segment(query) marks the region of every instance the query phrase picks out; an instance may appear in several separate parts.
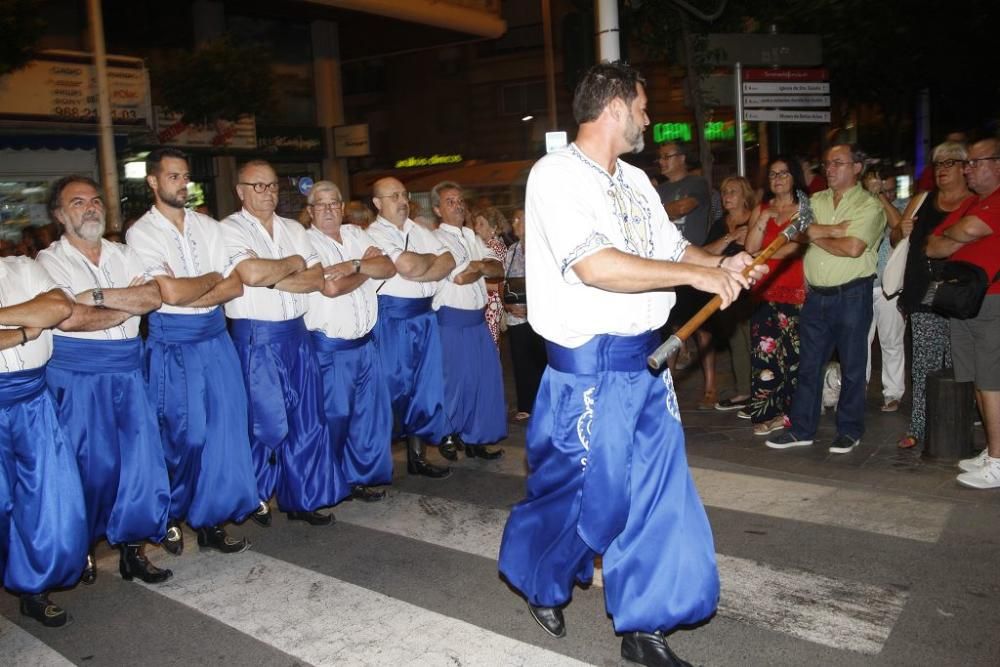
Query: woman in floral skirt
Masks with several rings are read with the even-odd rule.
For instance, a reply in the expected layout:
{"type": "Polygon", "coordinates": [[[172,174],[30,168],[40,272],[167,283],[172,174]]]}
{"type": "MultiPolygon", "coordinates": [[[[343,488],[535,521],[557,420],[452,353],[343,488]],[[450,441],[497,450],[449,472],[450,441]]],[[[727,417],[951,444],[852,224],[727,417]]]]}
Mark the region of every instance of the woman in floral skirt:
{"type": "MultiPolygon", "coordinates": [[[[800,244],[792,242],[782,247],[768,262],[769,272],[755,289],[755,295],[760,301],[751,318],[751,395],[749,409],[754,435],[766,435],[785,427],[785,419],[795,390],[799,357],[799,314],[805,298],[805,286],[800,244]]],[[[776,155],[770,162],[767,171],[767,183],[761,203],[752,214],[745,249],[753,255],[767,247],[787,225],[799,206],[797,191],[806,192],[803,173],[797,160],[776,155]]]]}

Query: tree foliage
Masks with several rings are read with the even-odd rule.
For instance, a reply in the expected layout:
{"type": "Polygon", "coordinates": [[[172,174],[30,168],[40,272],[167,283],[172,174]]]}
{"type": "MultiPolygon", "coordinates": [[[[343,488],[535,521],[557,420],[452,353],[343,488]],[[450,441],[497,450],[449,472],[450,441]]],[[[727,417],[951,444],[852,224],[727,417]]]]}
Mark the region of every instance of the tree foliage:
{"type": "Polygon", "coordinates": [[[220,38],[203,44],[196,50],[171,59],[154,70],[153,76],[158,85],[159,98],[168,109],[182,114],[184,122],[195,123],[210,122],[217,119],[234,120],[245,114],[261,115],[267,113],[273,105],[274,80],[271,68],[271,59],[266,49],[258,45],[235,45],[227,38],[220,38]]]}
{"type": "Polygon", "coordinates": [[[43,19],[38,0],[0,0],[0,77],[24,66],[35,57],[36,44],[44,32],[46,25],[43,19]]]}

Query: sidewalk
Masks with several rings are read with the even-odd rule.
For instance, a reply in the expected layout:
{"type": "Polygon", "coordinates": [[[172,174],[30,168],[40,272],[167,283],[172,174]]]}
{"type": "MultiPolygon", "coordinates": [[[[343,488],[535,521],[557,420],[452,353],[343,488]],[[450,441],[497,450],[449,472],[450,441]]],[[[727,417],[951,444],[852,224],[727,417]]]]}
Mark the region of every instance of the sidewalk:
{"type": "MultiPolygon", "coordinates": [[[[701,373],[697,366],[678,371],[674,379],[686,434],[688,453],[690,458],[740,464],[780,472],[854,483],[878,489],[921,494],[976,504],[1000,505],[1000,491],[966,489],[955,482],[955,476],[960,472],[954,464],[930,460],[921,456],[921,445],[909,450],[900,450],[896,444],[909,425],[910,395],[905,395],[896,413],[882,413],[877,357],[874,361],[873,381],[868,388],[865,433],[858,448],[846,455],[829,454],[826,447],[836,434],[835,411],[828,408],[822,418],[814,446],[778,451],[765,447],[766,437],[753,436],[749,420],[739,419],[736,411],[700,411],[695,408],[703,389],[701,373]]],[[[717,383],[721,397],[729,396],[734,385],[728,351],[718,351],[717,356],[717,383]]],[[[977,451],[986,445],[982,426],[973,427],[974,446],[977,451]]]]}

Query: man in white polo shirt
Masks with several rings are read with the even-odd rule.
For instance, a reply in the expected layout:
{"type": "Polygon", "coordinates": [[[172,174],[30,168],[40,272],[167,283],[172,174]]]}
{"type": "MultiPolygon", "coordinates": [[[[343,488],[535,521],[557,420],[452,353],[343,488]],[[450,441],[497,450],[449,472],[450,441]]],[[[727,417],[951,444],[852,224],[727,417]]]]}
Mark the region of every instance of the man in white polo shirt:
{"type": "Polygon", "coordinates": [[[649,123],[642,75],[627,65],[606,62],[592,67],[577,86],[572,109],[580,127],[574,143],[537,161],[529,176],[526,201],[526,232],[533,248],[526,260],[529,323],[546,340],[548,363],[537,397],[527,438],[527,458],[531,462],[526,499],[513,508],[504,532],[499,558],[500,573],[525,597],[535,621],[554,637],[566,634],[561,607],[569,602],[574,584],[592,579],[594,557],[602,554],[606,606],[617,633],[622,634],[622,657],[646,665],[687,665],[671,652],[662,634],[680,625],[697,623],[714,614],[720,590],[711,531],[686,463],[683,428],[669,371],[654,375],[646,366],[646,357],[659,343],[658,329],[665,323],[675,299],[672,287],[685,284],[720,295],[727,307],[750,282],[739,273],[751,260],[746,253],[721,260],[689,244],[671,223],[645,173],[617,158],[624,153],[642,151],[644,127],[649,123]]]}
{"type": "Polygon", "coordinates": [[[52,335],[50,330],[72,314],[72,303],[43,269],[28,257],[0,258],[0,575],[5,589],[20,596],[20,612],[49,627],[63,627],[70,617],[66,611],[48,599],[48,590],[74,586],[84,566],[89,543],[85,501],[74,449],[57,420],[54,401],[45,381],[45,367],[52,354],[52,335]]]}
{"type": "Polygon", "coordinates": [[[449,351],[444,360],[444,381],[445,411],[453,438],[463,443],[468,458],[498,459],[504,454],[502,449],[490,450],[485,446],[507,437],[506,414],[502,374],[499,357],[485,320],[487,296],[485,277],[496,278],[503,276],[504,270],[499,258],[492,254],[472,230],[464,226],[466,209],[460,186],[455,182],[446,181],[435,185],[431,192],[432,209],[442,222],[436,233],[458,261],[469,266],[464,271],[441,281],[432,303],[437,316],[443,349],[449,351]]]}
{"type": "MultiPolygon", "coordinates": [[[[121,549],[120,574],[127,580],[137,577],[148,583],[163,583],[173,575],[170,570],[157,568],[143,556],[142,540],[162,541],[165,533],[170,500],[168,478],[154,409],[148,399],[142,371],[142,342],[138,335],[140,316],[161,307],[160,292],[136,252],[126,246],[105,240],[105,207],[97,184],[87,177],[67,176],[52,184],[48,208],[52,218],[64,227],[63,238],[38,254],[38,260],[60,287],[75,295],[72,315],[60,324],[54,334],[54,352],[46,370],[47,382],[56,399],[60,420],[76,452],[86,501],[90,546],[103,537],[121,549]]],[[[81,581],[92,584],[97,575],[92,553],[81,581]]]]}
{"type": "Polygon", "coordinates": [[[226,303],[225,310],[232,323],[231,332],[241,363],[248,397],[251,446],[260,497],[267,500],[276,493],[279,508],[292,520],[301,520],[317,527],[334,523],[334,516],[316,510],[335,505],[350,493],[338,462],[334,458],[323,411],[323,391],[318,361],[303,318],[308,308],[308,294],[324,288],[323,269],[301,223],[276,215],[279,185],[276,173],[267,162],[256,160],[243,164],[238,173],[237,192],[244,207],[221,222],[230,265],[235,268],[245,286],[243,295],[226,303]]]}
{"type": "Polygon", "coordinates": [[[376,343],[389,389],[399,434],[407,437],[408,473],[442,479],[450,474],[450,468],[432,465],[424,457],[424,440],[439,443],[449,431],[443,404],[442,351],[437,321],[430,306],[440,280],[461,273],[468,264],[456,266],[456,260],[433,232],[415,224],[409,217],[409,195],[402,183],[395,178],[382,178],[373,185],[373,200],[380,214],[367,231],[396,267],[397,274],[378,286],[379,317],[376,327],[376,343]]]}
{"type": "Polygon", "coordinates": [[[160,288],[163,305],[149,316],[147,346],[144,362],[150,399],[156,410],[171,484],[170,524],[162,546],[176,555],[184,549],[180,522],[185,521],[196,530],[199,545],[226,553],[238,553],[251,547],[247,540],[230,538],[222,525],[228,521],[241,521],[260,507],[250,452],[245,393],[239,361],[220,305],[242,294],[244,288],[238,274],[229,267],[219,222],[186,208],[190,172],[186,155],[177,149],[162,148],[152,151],[146,158],[147,182],[154,196],[154,206],[127,231],[127,244],[138,253],[160,288]]]}
{"type": "Polygon", "coordinates": [[[378,306],[373,279],[386,279],[395,275],[395,267],[363,229],[354,225],[342,225],[344,204],[338,185],[329,181],[318,181],[309,192],[307,210],[311,222],[308,235],[325,269],[326,289],[311,294],[305,322],[311,333],[319,360],[324,387],[324,410],[336,459],[340,462],[354,498],[369,502],[381,500],[385,493],[371,486],[391,483],[393,470],[391,443],[393,417],[390,399],[372,334],[378,315],[378,306]]]}

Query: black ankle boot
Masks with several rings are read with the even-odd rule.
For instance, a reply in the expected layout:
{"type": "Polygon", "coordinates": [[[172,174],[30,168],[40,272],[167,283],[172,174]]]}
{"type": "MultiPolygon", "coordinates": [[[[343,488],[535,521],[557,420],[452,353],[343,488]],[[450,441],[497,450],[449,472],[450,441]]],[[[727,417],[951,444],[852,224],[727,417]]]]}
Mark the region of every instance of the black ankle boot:
{"type": "Polygon", "coordinates": [[[466,444],[465,447],[466,456],[469,458],[481,458],[487,460],[495,460],[500,458],[504,455],[504,451],[501,447],[495,450],[488,450],[485,445],[472,445],[466,444]]]}
{"type": "Polygon", "coordinates": [[[204,548],[212,548],[226,554],[239,553],[250,549],[252,545],[245,537],[238,540],[228,535],[222,525],[205,528],[201,528],[197,529],[197,538],[199,547],[204,548]]]}
{"type": "Polygon", "coordinates": [[[119,545],[120,555],[119,571],[124,580],[130,581],[134,578],[138,578],[144,582],[153,584],[167,582],[172,576],[172,571],[168,569],[161,569],[152,564],[145,556],[140,544],[119,545]]]}
{"type": "Polygon", "coordinates": [[[164,539],[161,544],[164,549],[173,555],[178,556],[183,552],[183,534],[179,522],[172,521],[168,524],[168,528],[164,539]]]}
{"type": "Polygon", "coordinates": [[[693,667],[690,663],[678,657],[667,644],[661,632],[650,633],[640,632],[632,632],[624,635],[622,641],[621,654],[626,660],[650,667],[693,667]]]}
{"type": "Polygon", "coordinates": [[[409,473],[438,479],[448,477],[451,473],[450,468],[446,467],[441,467],[428,463],[424,457],[424,445],[421,439],[416,436],[409,436],[407,440],[407,469],[409,473]]]}
{"type": "Polygon", "coordinates": [[[272,517],[268,503],[263,500],[259,502],[258,508],[249,517],[256,523],[264,527],[268,527],[271,525],[272,517]]]}
{"type": "Polygon", "coordinates": [[[67,624],[70,618],[67,612],[59,606],[52,603],[48,598],[47,591],[36,594],[21,594],[20,599],[20,613],[36,620],[47,627],[61,627],[67,624]]]}

